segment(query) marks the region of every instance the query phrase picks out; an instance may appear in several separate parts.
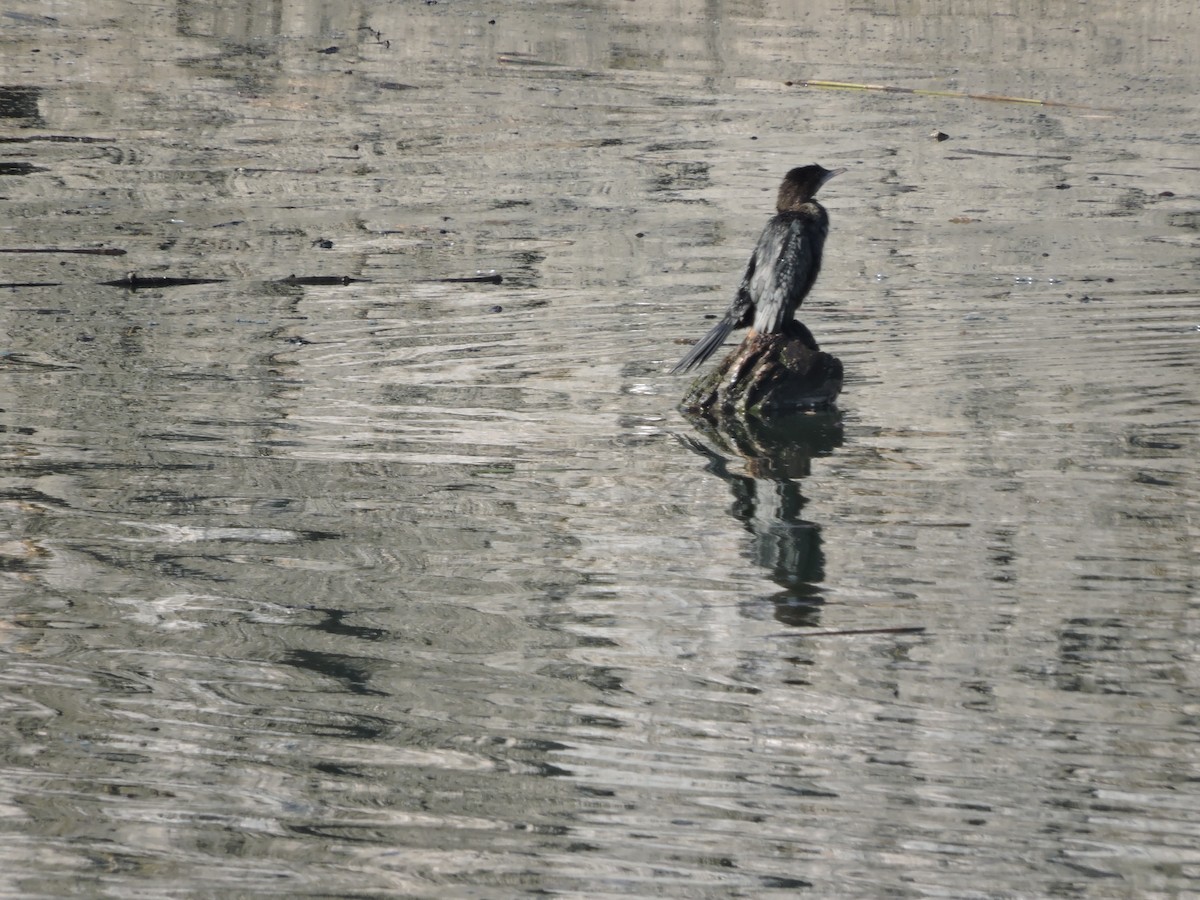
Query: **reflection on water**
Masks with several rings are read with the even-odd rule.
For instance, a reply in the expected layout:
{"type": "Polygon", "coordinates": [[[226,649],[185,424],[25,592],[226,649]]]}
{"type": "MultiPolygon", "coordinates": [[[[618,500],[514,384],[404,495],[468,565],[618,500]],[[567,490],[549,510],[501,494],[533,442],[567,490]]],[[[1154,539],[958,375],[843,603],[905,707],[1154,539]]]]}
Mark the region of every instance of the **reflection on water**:
{"type": "Polygon", "coordinates": [[[38,101],[41,91],[35,86],[13,85],[0,86],[0,118],[15,119],[24,119],[30,125],[39,123],[38,101]]]}
{"type": "Polygon", "coordinates": [[[0,190],[4,198],[0,367],[0,824],[2,882],[13,895],[749,896],[1180,896],[1197,891],[1195,732],[1196,291],[1197,151],[1185,128],[1198,71],[1184,3],[1164,3],[1132,21],[1114,6],[869,4],[822,12],[804,4],[716,5],[697,16],[655,3],[579,6],[169,4],[151,8],[108,3],[0,10],[0,190]],[[847,370],[840,412],[759,428],[713,427],[674,410],[687,382],[663,373],[728,298],[784,170],[809,161],[848,167],[826,199],[833,219],[822,278],[803,316],[847,370]],[[804,78],[1060,100],[1089,109],[799,87],[804,78]]]}
{"type": "Polygon", "coordinates": [[[820,603],[820,583],[825,579],[820,525],[801,517],[806,502],[801,492],[802,479],[811,474],[813,457],[827,456],[844,442],[840,412],[809,415],[796,415],[765,423],[756,419],[711,421],[700,415],[690,417],[693,425],[716,446],[710,447],[692,437],[683,437],[684,443],[708,460],[706,470],[726,481],[734,498],[731,512],[753,537],[751,556],[756,563],[769,571],[771,578],[782,589],[774,596],[779,620],[785,624],[811,626],[818,624],[817,608],[820,603]],[[744,458],[746,475],[730,467],[729,460],[721,451],[744,458]]]}

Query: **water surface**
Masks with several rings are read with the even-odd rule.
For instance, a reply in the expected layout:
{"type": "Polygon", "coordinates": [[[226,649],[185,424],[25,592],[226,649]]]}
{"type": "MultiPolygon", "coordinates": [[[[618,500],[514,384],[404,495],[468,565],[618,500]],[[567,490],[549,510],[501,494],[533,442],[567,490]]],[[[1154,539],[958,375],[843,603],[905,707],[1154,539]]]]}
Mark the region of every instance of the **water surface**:
{"type": "Polygon", "coordinates": [[[1196,13],[1175,2],[1133,16],[1121,5],[872,3],[842,8],[789,4],[388,4],[366,1],[328,12],[322,4],[10,5],[0,11],[0,249],[124,249],[125,254],[3,253],[0,363],[0,753],[0,883],[6,896],[619,896],[1174,897],[1200,891],[1196,578],[1200,157],[1195,129],[1196,13]],[[784,170],[813,161],[850,169],[826,188],[833,229],[805,321],[848,370],[839,412],[749,433],[715,433],[675,411],[687,380],[664,374],[728,301],[784,170]],[[803,86],[805,78],[1056,101],[1065,106],[803,86]],[[134,291],[102,284],[131,274],[221,281],[134,291]]]}

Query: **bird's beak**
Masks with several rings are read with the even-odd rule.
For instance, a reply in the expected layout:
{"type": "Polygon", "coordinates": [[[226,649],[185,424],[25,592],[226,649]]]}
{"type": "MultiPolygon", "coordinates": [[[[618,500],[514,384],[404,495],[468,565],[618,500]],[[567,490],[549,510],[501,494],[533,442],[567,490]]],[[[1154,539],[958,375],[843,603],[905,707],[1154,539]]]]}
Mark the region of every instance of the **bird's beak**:
{"type": "Polygon", "coordinates": [[[848,170],[845,168],[836,168],[836,169],[828,171],[823,175],[820,184],[822,185],[835,176],[843,173],[848,170]]]}

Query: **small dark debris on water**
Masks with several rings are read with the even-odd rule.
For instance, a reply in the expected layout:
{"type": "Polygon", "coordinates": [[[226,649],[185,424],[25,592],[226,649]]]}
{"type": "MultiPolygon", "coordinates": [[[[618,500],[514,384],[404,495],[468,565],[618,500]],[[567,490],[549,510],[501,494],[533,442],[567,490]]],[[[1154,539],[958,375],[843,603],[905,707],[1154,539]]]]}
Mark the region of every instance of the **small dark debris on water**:
{"type": "Polygon", "coordinates": [[[389,82],[378,82],[376,86],[383,90],[403,91],[408,90],[416,90],[417,86],[405,83],[393,82],[387,81],[389,82]]]}
{"type": "Polygon", "coordinates": [[[320,248],[321,249],[332,249],[334,245],[332,240],[324,238],[320,238],[312,242],[311,246],[320,248]]]}
{"type": "Polygon", "coordinates": [[[121,279],[102,282],[98,283],[103,286],[119,287],[131,290],[167,288],[194,285],[221,283],[226,279],[173,277],[144,277],[132,272],[121,279]]]}
{"type": "Polygon", "coordinates": [[[1071,185],[1064,183],[1059,183],[1054,186],[1056,190],[1065,190],[1070,189],[1071,185]]]}
{"type": "Polygon", "coordinates": [[[53,287],[62,286],[62,283],[56,282],[12,282],[8,283],[0,283],[0,288],[6,288],[10,289],[36,287],[53,287]]]}
{"type": "Polygon", "coordinates": [[[376,44],[381,46],[385,49],[390,49],[390,40],[383,37],[383,33],[368,26],[364,26],[370,33],[374,39],[376,44]]]}
{"type": "Polygon", "coordinates": [[[770,634],[768,638],[798,638],[870,635],[901,635],[924,634],[927,629],[923,626],[896,626],[887,627],[817,631],[801,631],[770,634]]]}
{"type": "Polygon", "coordinates": [[[339,52],[339,47],[335,45],[327,47],[316,52],[327,55],[331,54],[335,54],[339,52]]]}
{"type": "Polygon", "coordinates": [[[53,17],[9,11],[4,11],[3,16],[12,20],[26,24],[53,26],[59,25],[59,20],[53,17]]]}
{"type": "Polygon", "coordinates": [[[502,283],[503,279],[502,275],[498,273],[490,273],[467,277],[449,277],[435,280],[441,283],[483,283],[498,284],[502,283]]]}
{"type": "Polygon", "coordinates": [[[497,304],[492,306],[488,308],[488,313],[499,313],[503,311],[503,307],[497,304]]]}
{"type": "Polygon", "coordinates": [[[47,171],[45,167],[41,167],[27,162],[5,162],[0,164],[0,176],[22,176],[31,174],[36,172],[47,171]]]}
{"type": "Polygon", "coordinates": [[[0,248],[0,253],[29,254],[80,254],[87,255],[120,256],[126,255],[127,250],[116,248],[61,248],[51,247],[49,248],[0,248]]]}
{"type": "Polygon", "coordinates": [[[17,143],[52,142],[59,143],[111,143],[116,139],[73,135],[34,135],[30,136],[6,136],[0,137],[0,144],[17,143]]]}
{"type": "Polygon", "coordinates": [[[1059,155],[1031,154],[1001,151],[988,151],[986,150],[965,148],[957,152],[973,155],[994,157],[1025,158],[1045,160],[1054,160],[1069,161],[1073,158],[1068,155],[1059,155]]]}
{"type": "Polygon", "coordinates": [[[286,278],[280,279],[277,283],[294,285],[319,286],[347,285],[367,280],[365,279],[358,279],[348,276],[300,276],[290,275],[286,278]]]}

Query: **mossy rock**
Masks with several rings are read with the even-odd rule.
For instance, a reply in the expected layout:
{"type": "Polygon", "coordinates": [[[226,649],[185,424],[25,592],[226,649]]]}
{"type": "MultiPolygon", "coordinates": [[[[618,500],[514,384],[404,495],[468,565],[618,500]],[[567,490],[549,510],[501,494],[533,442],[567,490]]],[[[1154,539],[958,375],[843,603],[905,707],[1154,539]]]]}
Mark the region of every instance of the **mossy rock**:
{"type": "Polygon", "coordinates": [[[801,326],[784,334],[750,334],[715,370],[699,377],[692,383],[681,404],[684,410],[717,419],[730,417],[766,419],[803,411],[832,409],[842,388],[843,368],[839,359],[818,349],[807,330],[801,326]]]}

